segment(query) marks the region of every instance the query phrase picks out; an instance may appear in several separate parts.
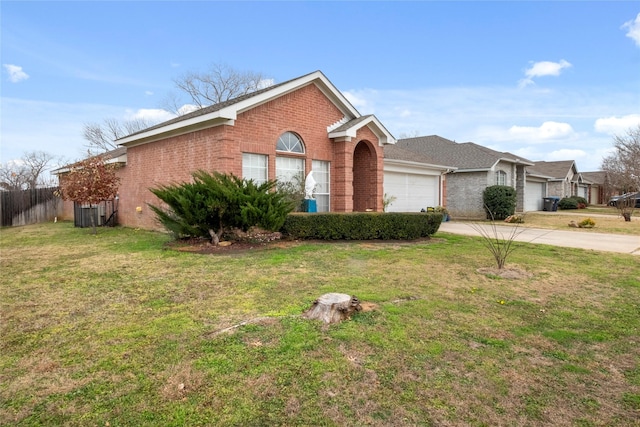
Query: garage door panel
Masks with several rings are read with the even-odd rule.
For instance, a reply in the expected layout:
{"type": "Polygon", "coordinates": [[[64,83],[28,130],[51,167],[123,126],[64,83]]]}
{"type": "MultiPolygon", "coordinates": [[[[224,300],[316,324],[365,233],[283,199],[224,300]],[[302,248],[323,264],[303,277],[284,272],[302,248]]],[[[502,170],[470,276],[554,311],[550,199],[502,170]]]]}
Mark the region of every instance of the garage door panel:
{"type": "Polygon", "coordinates": [[[384,176],[384,191],[388,196],[392,196],[396,198],[392,204],[388,207],[388,212],[419,212],[420,210],[429,206],[437,206],[438,202],[439,182],[438,177],[415,174],[395,172],[387,172],[384,176]]]}
{"type": "Polygon", "coordinates": [[[525,205],[524,207],[525,211],[539,211],[543,209],[543,201],[545,185],[543,182],[526,182],[525,201],[525,205]]]}

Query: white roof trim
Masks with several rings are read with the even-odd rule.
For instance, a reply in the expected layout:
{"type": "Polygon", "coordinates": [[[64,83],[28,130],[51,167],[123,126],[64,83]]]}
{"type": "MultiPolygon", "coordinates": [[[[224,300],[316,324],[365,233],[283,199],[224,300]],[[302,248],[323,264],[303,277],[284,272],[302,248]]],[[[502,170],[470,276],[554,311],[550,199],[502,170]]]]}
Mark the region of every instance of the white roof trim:
{"type": "Polygon", "coordinates": [[[173,123],[117,140],[119,145],[132,146],[143,144],[167,137],[177,135],[224,124],[233,125],[239,113],[243,112],[310,84],[315,84],[334,104],[339,109],[350,119],[361,117],[359,113],[340,91],[332,84],[322,72],[318,71],[293,80],[285,84],[277,86],[258,95],[253,96],[216,111],[173,123]]]}
{"type": "Polygon", "coordinates": [[[380,145],[387,144],[395,144],[396,140],[386,129],[382,124],[375,116],[371,115],[371,116],[342,131],[334,132],[329,132],[329,138],[333,138],[348,137],[353,138],[357,136],[357,131],[363,127],[368,125],[374,133],[378,138],[380,145]],[[373,126],[369,126],[372,123],[373,126]]]}
{"type": "Polygon", "coordinates": [[[510,163],[518,165],[533,166],[535,164],[518,158],[515,159],[511,158],[506,158],[502,157],[502,158],[497,159],[497,161],[493,164],[491,168],[495,168],[498,164],[501,161],[510,163]]]}
{"type": "Polygon", "coordinates": [[[457,170],[456,167],[440,165],[419,162],[385,158],[384,161],[384,165],[408,166],[425,169],[437,170],[442,172],[447,173],[457,170]]]}

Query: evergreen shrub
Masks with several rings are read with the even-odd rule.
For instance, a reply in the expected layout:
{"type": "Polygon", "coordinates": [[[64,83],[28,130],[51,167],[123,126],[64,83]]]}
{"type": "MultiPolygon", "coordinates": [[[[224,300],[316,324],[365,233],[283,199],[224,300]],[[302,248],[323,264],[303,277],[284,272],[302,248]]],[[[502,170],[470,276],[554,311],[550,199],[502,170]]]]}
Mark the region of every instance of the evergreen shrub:
{"type": "Polygon", "coordinates": [[[251,226],[270,231],[277,231],[282,225],[293,207],[283,194],[275,191],[276,181],[268,181],[262,184],[257,184],[253,181],[239,178],[231,174],[211,173],[200,170],[193,173],[193,182],[159,186],[150,190],[155,195],[168,205],[168,209],[150,205],[161,224],[178,237],[209,237],[212,229],[219,236],[225,231],[239,229],[246,232],[251,226]]]}
{"type": "Polygon", "coordinates": [[[560,200],[558,204],[558,208],[563,210],[578,209],[586,208],[588,205],[588,201],[584,197],[576,196],[572,196],[570,197],[566,197],[560,200]]]}
{"type": "Polygon", "coordinates": [[[442,221],[442,213],[380,213],[369,212],[365,213],[292,213],[288,215],[281,230],[284,235],[290,238],[297,239],[345,240],[411,240],[431,236],[437,232],[442,221]]]}
{"type": "Polygon", "coordinates": [[[516,192],[515,188],[509,186],[495,185],[486,188],[483,193],[483,200],[485,211],[487,215],[487,219],[503,220],[515,213],[516,203],[516,192]]]}

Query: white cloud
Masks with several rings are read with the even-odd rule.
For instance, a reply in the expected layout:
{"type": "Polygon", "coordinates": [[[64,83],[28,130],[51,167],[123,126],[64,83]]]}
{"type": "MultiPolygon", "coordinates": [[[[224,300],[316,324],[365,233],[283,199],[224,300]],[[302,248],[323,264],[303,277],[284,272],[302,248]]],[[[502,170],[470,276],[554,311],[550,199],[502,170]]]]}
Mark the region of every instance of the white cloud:
{"type": "Polygon", "coordinates": [[[275,84],[275,80],[273,79],[263,79],[258,82],[258,89],[263,89],[274,85],[275,84]]]}
{"type": "Polygon", "coordinates": [[[181,107],[180,107],[178,111],[180,115],[184,115],[194,111],[200,108],[196,105],[190,104],[185,104],[181,107]]]}
{"type": "Polygon", "coordinates": [[[347,99],[356,109],[361,108],[365,108],[369,106],[369,102],[363,97],[357,94],[352,91],[344,91],[343,94],[347,99]]]}
{"type": "Polygon", "coordinates": [[[576,163],[579,163],[579,161],[587,156],[587,154],[584,150],[578,149],[560,149],[551,152],[546,155],[544,160],[549,161],[574,160],[576,160],[576,163]]]}
{"type": "Polygon", "coordinates": [[[146,92],[145,90],[145,95],[148,96],[153,96],[154,94],[154,92],[152,91],[147,90],[146,92]]]}
{"type": "Polygon", "coordinates": [[[548,142],[560,139],[565,139],[573,136],[575,132],[570,124],[551,121],[547,121],[538,127],[534,127],[512,126],[509,130],[509,134],[515,139],[524,140],[535,143],[538,142],[548,142]]]}
{"type": "Polygon", "coordinates": [[[559,62],[543,61],[534,63],[531,67],[525,70],[525,78],[519,81],[519,86],[522,87],[534,84],[533,78],[548,76],[559,76],[563,69],[573,66],[567,61],[563,59],[559,62]]]}
{"type": "Polygon", "coordinates": [[[175,115],[165,110],[161,109],[139,109],[134,112],[130,111],[127,111],[129,119],[142,119],[154,124],[163,122],[171,119],[175,117],[175,115]]]}
{"type": "Polygon", "coordinates": [[[640,114],[632,114],[619,117],[615,117],[600,118],[595,121],[594,129],[598,132],[610,134],[615,134],[622,133],[633,127],[640,125],[640,114]]]}
{"type": "Polygon", "coordinates": [[[28,79],[29,75],[23,71],[22,67],[17,65],[9,64],[3,64],[4,67],[9,75],[9,80],[13,83],[17,83],[24,80],[28,79]]]}
{"type": "Polygon", "coordinates": [[[633,21],[631,20],[623,24],[621,28],[627,30],[626,36],[630,38],[635,42],[636,46],[640,47],[640,12],[633,21]]]}

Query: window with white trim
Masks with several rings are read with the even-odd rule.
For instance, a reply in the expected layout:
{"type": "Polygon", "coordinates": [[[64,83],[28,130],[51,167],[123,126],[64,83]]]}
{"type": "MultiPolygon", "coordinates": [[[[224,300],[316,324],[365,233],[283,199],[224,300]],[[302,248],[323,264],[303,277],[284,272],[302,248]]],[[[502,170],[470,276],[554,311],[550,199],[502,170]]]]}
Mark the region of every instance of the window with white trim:
{"type": "Polygon", "coordinates": [[[299,136],[292,132],[285,132],[278,139],[276,147],[276,151],[292,153],[303,154],[305,153],[304,146],[299,136]]]}
{"type": "Polygon", "coordinates": [[[498,170],[496,173],[496,185],[500,185],[503,186],[507,185],[507,176],[506,172],[502,171],[503,170],[498,170]]]}
{"type": "Polygon", "coordinates": [[[265,183],[268,178],[268,156],[263,154],[243,153],[242,158],[242,170],[243,178],[252,180],[259,185],[265,183]]]}
{"type": "Polygon", "coordinates": [[[330,163],[326,161],[312,160],[312,166],[313,176],[316,182],[316,185],[314,191],[314,197],[316,200],[317,212],[330,212],[330,163]]]}
{"type": "Polygon", "coordinates": [[[280,156],[276,156],[276,179],[282,183],[290,183],[295,186],[301,186],[304,188],[305,171],[304,158],[299,158],[280,156]]]}

